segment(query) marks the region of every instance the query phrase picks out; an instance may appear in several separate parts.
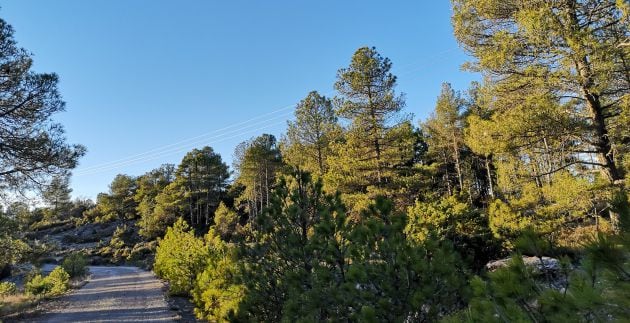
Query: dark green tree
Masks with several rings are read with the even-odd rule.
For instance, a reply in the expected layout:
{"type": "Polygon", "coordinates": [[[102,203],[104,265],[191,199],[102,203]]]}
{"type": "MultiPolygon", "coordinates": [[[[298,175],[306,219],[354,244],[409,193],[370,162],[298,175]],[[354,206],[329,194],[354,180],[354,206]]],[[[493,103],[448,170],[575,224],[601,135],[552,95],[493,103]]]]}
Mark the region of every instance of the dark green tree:
{"type": "Polygon", "coordinates": [[[229,174],[228,167],[222,160],[220,155],[214,152],[211,147],[206,146],[201,149],[195,149],[187,154],[182,160],[176,171],[176,182],[184,188],[189,223],[193,226],[198,227],[206,227],[213,223],[213,215],[225,191],[229,174]]]}
{"type": "Polygon", "coordinates": [[[46,186],[42,192],[42,196],[47,205],[52,208],[52,211],[55,217],[59,217],[65,215],[70,209],[72,205],[71,200],[71,195],[72,190],[69,186],[69,176],[55,176],[50,183],[46,186]]]}
{"type": "Polygon", "coordinates": [[[0,76],[1,80],[0,93],[0,185],[2,189],[16,190],[29,189],[46,183],[51,175],[62,175],[76,166],[79,158],[85,154],[85,147],[78,145],[70,145],[66,143],[63,126],[50,120],[53,115],[64,110],[65,106],[57,87],[58,79],[57,74],[36,73],[31,70],[33,62],[28,51],[17,46],[13,36],[13,28],[0,18],[0,76]]]}

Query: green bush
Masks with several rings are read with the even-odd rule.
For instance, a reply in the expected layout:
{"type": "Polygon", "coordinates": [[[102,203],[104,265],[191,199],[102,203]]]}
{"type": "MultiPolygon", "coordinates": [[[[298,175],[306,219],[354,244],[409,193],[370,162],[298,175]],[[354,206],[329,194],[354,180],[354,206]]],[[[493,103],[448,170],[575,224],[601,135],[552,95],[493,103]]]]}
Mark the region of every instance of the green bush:
{"type": "Polygon", "coordinates": [[[81,253],[73,253],[65,258],[62,263],[61,267],[68,273],[71,278],[75,278],[84,276],[89,272],[87,267],[88,263],[87,259],[85,255],[81,253]]]}
{"type": "Polygon", "coordinates": [[[13,295],[17,293],[17,288],[15,284],[16,283],[8,282],[4,282],[0,283],[0,296],[4,296],[13,295]]]}
{"type": "Polygon", "coordinates": [[[68,289],[70,276],[62,267],[58,266],[47,276],[37,275],[27,282],[25,288],[26,293],[33,295],[48,296],[54,296],[64,294],[68,289]]]}
{"type": "Polygon", "coordinates": [[[170,285],[169,292],[172,295],[188,295],[193,288],[197,276],[205,267],[208,253],[205,247],[203,239],[195,237],[193,229],[188,226],[185,221],[180,218],[173,226],[168,228],[164,239],[160,240],[157,248],[154,269],[156,275],[168,281],[170,285]]]}
{"type": "Polygon", "coordinates": [[[48,293],[51,289],[50,282],[46,278],[41,275],[36,275],[27,282],[25,286],[25,290],[27,294],[36,295],[44,295],[48,293]]]}

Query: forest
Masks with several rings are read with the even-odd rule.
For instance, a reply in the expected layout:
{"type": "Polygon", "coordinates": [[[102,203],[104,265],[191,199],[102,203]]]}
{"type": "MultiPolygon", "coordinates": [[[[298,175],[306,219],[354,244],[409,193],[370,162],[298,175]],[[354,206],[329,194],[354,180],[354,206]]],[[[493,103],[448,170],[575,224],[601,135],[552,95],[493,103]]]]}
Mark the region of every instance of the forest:
{"type": "Polygon", "coordinates": [[[225,321],[498,322],[621,322],[630,319],[630,58],[630,3],[622,0],[499,1],[452,0],[452,25],[457,42],[471,57],[464,69],[482,76],[463,90],[444,82],[430,117],[416,124],[407,108],[390,60],[375,47],[359,47],[338,70],[332,97],[312,90],[298,103],[283,135],[260,134],[236,146],[230,166],[209,146],[189,151],[178,165],[167,164],[139,176],[119,174],[95,201],[70,199],[69,176],[86,148],[66,143],[61,125],[49,123],[51,115],[64,109],[53,75],[30,72],[31,58],[14,42],[10,25],[0,20],[0,185],[6,196],[40,187],[46,206],[30,209],[19,201],[6,206],[0,219],[0,267],[46,252],[31,239],[38,231],[61,224],[74,227],[112,223],[109,240],[100,240],[91,255],[115,264],[142,263],[169,283],[169,294],[190,298],[198,319],[213,322],[225,321]]]}

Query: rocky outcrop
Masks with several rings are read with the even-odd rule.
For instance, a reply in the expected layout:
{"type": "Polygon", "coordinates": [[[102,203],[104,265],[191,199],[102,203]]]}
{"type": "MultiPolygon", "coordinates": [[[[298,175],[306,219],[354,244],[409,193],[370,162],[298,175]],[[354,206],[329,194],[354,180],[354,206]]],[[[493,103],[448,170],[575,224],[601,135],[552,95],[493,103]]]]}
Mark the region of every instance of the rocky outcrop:
{"type": "MultiPolygon", "coordinates": [[[[557,259],[545,256],[540,258],[538,257],[522,256],[523,261],[526,266],[532,268],[538,272],[555,272],[560,271],[561,267],[560,261],[557,259]]],[[[498,270],[496,269],[504,268],[508,266],[512,260],[512,257],[503,259],[492,261],[486,264],[486,269],[491,272],[498,270]]]]}

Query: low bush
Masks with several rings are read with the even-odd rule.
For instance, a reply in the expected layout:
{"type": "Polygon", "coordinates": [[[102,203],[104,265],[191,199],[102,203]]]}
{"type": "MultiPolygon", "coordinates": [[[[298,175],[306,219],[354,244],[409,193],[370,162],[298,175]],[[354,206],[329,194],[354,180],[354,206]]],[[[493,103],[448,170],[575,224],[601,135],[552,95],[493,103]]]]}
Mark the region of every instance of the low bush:
{"type": "Polygon", "coordinates": [[[14,284],[16,283],[8,282],[4,282],[0,283],[0,297],[2,297],[16,294],[17,292],[17,286],[14,284]]]}
{"type": "Polygon", "coordinates": [[[87,267],[88,263],[87,257],[82,253],[78,253],[73,253],[66,257],[63,261],[61,267],[69,274],[70,278],[75,278],[84,276],[89,272],[87,267]]]}
{"type": "Polygon", "coordinates": [[[25,288],[25,292],[32,295],[44,295],[51,290],[51,286],[49,282],[46,278],[41,275],[36,275],[26,283],[25,288]]]}
{"type": "Polygon", "coordinates": [[[26,283],[25,288],[26,293],[31,295],[46,296],[56,296],[65,293],[68,289],[70,276],[62,267],[58,266],[47,276],[43,276],[39,274],[34,276],[31,280],[26,283]]]}

